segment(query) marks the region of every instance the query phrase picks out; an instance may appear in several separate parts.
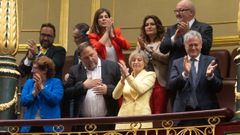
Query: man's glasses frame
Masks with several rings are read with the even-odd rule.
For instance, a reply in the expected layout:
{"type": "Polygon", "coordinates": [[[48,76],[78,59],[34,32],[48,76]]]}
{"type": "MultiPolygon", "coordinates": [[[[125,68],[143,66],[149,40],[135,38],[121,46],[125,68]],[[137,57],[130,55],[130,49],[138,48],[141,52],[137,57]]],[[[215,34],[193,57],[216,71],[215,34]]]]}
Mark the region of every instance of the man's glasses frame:
{"type": "Polygon", "coordinates": [[[190,9],[177,9],[179,10],[174,10],[175,15],[177,13],[182,13],[186,11],[190,11],[190,9]]]}

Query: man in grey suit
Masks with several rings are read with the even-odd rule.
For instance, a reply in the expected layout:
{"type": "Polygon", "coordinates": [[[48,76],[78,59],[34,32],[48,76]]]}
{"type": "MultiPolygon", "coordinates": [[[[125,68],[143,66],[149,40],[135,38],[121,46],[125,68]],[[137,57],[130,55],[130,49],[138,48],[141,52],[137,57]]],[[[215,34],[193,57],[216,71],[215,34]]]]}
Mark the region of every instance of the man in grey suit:
{"type": "Polygon", "coordinates": [[[220,91],[222,86],[222,80],[219,69],[214,57],[201,54],[202,44],[202,38],[200,33],[196,31],[191,30],[184,35],[184,45],[187,55],[178,59],[174,60],[171,68],[169,82],[170,89],[176,92],[176,96],[173,107],[173,112],[177,112],[190,111],[199,110],[214,109],[219,108],[218,99],[217,101],[216,93],[220,91]]]}
{"type": "Polygon", "coordinates": [[[74,117],[99,117],[112,116],[116,116],[118,112],[118,107],[117,100],[112,99],[112,93],[115,87],[120,79],[121,75],[120,70],[118,64],[107,60],[103,60],[99,58],[96,51],[90,43],[86,42],[79,46],[78,50],[81,63],[73,66],[70,70],[68,79],[65,84],[65,93],[66,98],[78,100],[78,101],[74,106],[74,117]]]}

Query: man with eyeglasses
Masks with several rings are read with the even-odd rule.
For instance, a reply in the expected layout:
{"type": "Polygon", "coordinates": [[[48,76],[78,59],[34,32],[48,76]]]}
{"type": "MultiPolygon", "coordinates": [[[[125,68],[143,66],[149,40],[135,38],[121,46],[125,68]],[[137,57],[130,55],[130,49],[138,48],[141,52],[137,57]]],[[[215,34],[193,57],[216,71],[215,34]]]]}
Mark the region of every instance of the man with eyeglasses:
{"type": "MultiPolygon", "coordinates": [[[[174,11],[177,21],[177,23],[169,27],[166,32],[160,46],[160,51],[165,54],[169,53],[169,70],[171,69],[172,63],[175,59],[182,57],[186,55],[186,52],[184,48],[183,38],[184,34],[188,32],[189,30],[193,30],[197,31],[201,34],[202,38],[202,46],[201,53],[205,55],[208,55],[212,45],[212,35],[213,35],[212,31],[213,31],[211,26],[205,23],[200,22],[195,19],[195,8],[191,0],[181,0],[181,1],[177,3],[176,8],[174,11]]],[[[173,95],[174,98],[174,94],[169,94],[173,95]]]]}
{"type": "Polygon", "coordinates": [[[19,69],[23,78],[24,77],[26,76],[29,77],[31,76],[31,72],[32,64],[33,60],[40,56],[44,55],[52,59],[55,65],[55,70],[56,72],[55,77],[62,79],[62,69],[64,65],[66,54],[66,52],[64,48],[60,46],[55,46],[53,45],[55,37],[55,27],[53,24],[49,23],[45,23],[41,25],[40,34],[39,40],[40,46],[37,46],[36,42],[33,40],[28,40],[27,44],[28,44],[29,47],[26,55],[22,60],[19,66],[19,69]]]}
{"type": "MultiPolygon", "coordinates": [[[[73,30],[73,37],[74,41],[77,46],[77,47],[81,45],[82,43],[87,42],[89,41],[87,33],[88,33],[89,29],[89,25],[88,25],[85,23],[79,23],[77,24],[76,24],[73,30]]],[[[80,62],[79,59],[78,53],[78,49],[76,49],[74,55],[74,65],[79,63],[80,62]]]]}
{"type": "Polygon", "coordinates": [[[211,48],[212,42],[212,27],[208,24],[197,21],[194,17],[195,17],[195,8],[191,0],[181,0],[178,4],[177,2],[176,8],[174,11],[175,14],[177,19],[177,23],[172,26],[168,28],[163,40],[160,46],[160,51],[165,54],[170,52],[170,67],[174,59],[182,57],[182,56],[186,55],[186,52],[184,48],[183,39],[184,34],[190,30],[194,30],[199,32],[201,35],[203,39],[203,46],[201,52],[203,54],[208,55],[211,48]]]}

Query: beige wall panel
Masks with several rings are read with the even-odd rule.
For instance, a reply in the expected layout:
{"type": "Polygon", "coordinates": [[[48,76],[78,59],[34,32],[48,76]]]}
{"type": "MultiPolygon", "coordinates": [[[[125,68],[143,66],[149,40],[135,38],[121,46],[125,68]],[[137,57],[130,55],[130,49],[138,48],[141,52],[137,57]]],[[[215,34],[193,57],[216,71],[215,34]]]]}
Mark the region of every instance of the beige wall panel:
{"type": "MultiPolygon", "coordinates": [[[[100,0],[100,6],[108,9],[111,11],[114,21],[114,26],[122,28],[122,32],[124,37],[131,43],[136,43],[136,38],[140,32],[140,27],[143,19],[146,15],[153,14],[158,16],[163,22],[164,26],[168,26],[174,24],[176,19],[173,10],[175,9],[176,3],[180,0],[112,0],[100,0]]],[[[59,32],[60,8],[61,0],[18,0],[19,4],[19,15],[20,19],[19,23],[20,27],[20,36],[19,41],[20,44],[25,43],[29,39],[38,40],[38,34],[40,25],[44,22],[50,21],[56,25],[57,33],[59,32]]],[[[239,0],[193,0],[197,11],[196,17],[200,21],[206,22],[212,25],[214,29],[214,37],[223,36],[227,36],[238,35],[237,30],[237,17],[239,0]]],[[[72,36],[72,29],[74,25],[80,22],[84,22],[90,25],[91,17],[91,10],[92,0],[69,0],[69,5],[68,42],[68,50],[67,55],[72,55],[76,47],[73,41],[72,36]]],[[[56,43],[58,43],[58,36],[57,36],[56,43]]]]}
{"type": "MultiPolygon", "coordinates": [[[[126,38],[131,42],[135,42],[136,38],[139,34],[139,29],[141,25],[143,19],[146,15],[153,14],[158,16],[162,21],[164,26],[168,26],[175,23],[175,16],[173,12],[177,3],[180,0],[147,0],[149,1],[143,0],[111,0],[113,1],[105,0],[101,0],[101,7],[108,7],[112,5],[111,9],[114,17],[114,22],[115,26],[121,27],[124,34],[126,38]]],[[[222,36],[237,35],[237,24],[236,24],[238,8],[238,0],[231,1],[227,0],[221,0],[223,1],[215,0],[193,0],[197,11],[196,18],[201,21],[208,23],[212,25],[214,29],[214,37],[218,36],[222,36]]]]}
{"type": "Polygon", "coordinates": [[[92,25],[90,24],[91,18],[91,0],[70,0],[69,7],[69,32],[68,39],[69,37],[68,44],[68,48],[67,55],[73,55],[76,48],[76,46],[73,40],[72,36],[72,32],[73,28],[77,23],[81,23],[82,22],[89,24],[87,25],[92,25]]]}
{"type": "Polygon", "coordinates": [[[212,25],[213,27],[213,33],[214,37],[223,36],[237,35],[238,34],[237,31],[237,24],[235,23],[232,23],[228,24],[216,25],[212,25]]]}
{"type": "MultiPolygon", "coordinates": [[[[58,43],[59,41],[58,37],[59,31],[60,10],[60,0],[18,0],[19,29],[19,44],[26,44],[27,40],[32,39],[36,41],[38,44],[39,40],[39,30],[42,23],[50,22],[54,24],[56,28],[56,37],[55,42],[58,43]]],[[[23,57],[25,53],[24,51],[23,53],[18,53],[16,56],[17,62],[18,64],[23,57]]]]}
{"type": "Polygon", "coordinates": [[[55,42],[58,42],[59,23],[60,17],[60,0],[19,0],[19,36],[19,42],[20,44],[24,44],[28,39],[35,39],[36,34],[37,32],[38,35],[41,24],[46,22],[50,22],[54,24],[56,28],[57,36],[55,40],[55,42]]]}
{"type": "Polygon", "coordinates": [[[103,8],[105,8],[109,10],[110,10],[112,16],[114,17],[114,13],[115,11],[114,7],[116,6],[115,3],[116,0],[101,0],[100,6],[103,8]]]}
{"type": "Polygon", "coordinates": [[[50,0],[19,0],[20,4],[19,9],[20,7],[20,11],[19,14],[21,18],[20,22],[21,26],[21,29],[26,30],[30,29],[34,29],[39,28],[40,24],[44,21],[47,21],[48,19],[48,8],[49,4],[48,1],[50,0]]]}
{"type": "Polygon", "coordinates": [[[197,18],[199,18],[203,21],[211,22],[230,21],[236,21],[237,19],[238,5],[239,1],[237,0],[193,0],[194,3],[197,11],[197,18]]]}

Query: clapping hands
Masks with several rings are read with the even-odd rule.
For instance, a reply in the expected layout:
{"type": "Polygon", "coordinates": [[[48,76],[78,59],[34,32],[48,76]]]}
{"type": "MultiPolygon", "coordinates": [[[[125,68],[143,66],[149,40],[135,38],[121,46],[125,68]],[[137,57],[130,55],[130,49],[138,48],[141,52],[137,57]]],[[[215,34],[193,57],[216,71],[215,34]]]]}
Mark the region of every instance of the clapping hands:
{"type": "Polygon", "coordinates": [[[190,72],[191,66],[191,62],[186,55],[185,57],[184,55],[184,64],[183,62],[184,68],[184,72],[185,76],[188,76],[190,72]]]}
{"type": "Polygon", "coordinates": [[[32,93],[34,96],[35,98],[37,96],[39,92],[43,90],[44,86],[43,80],[41,74],[39,73],[34,73],[33,75],[33,79],[35,82],[34,87],[34,91],[32,93]]]}
{"type": "Polygon", "coordinates": [[[29,47],[28,49],[28,53],[27,57],[30,59],[34,59],[35,56],[38,50],[37,47],[36,42],[33,40],[28,40],[27,43],[29,47]]]}
{"type": "Polygon", "coordinates": [[[215,60],[212,60],[210,64],[209,64],[206,72],[206,76],[209,77],[213,76],[213,73],[216,68],[218,65],[219,64],[216,64],[215,60]]]}
{"type": "Polygon", "coordinates": [[[121,82],[124,83],[125,78],[130,75],[129,72],[129,68],[126,67],[126,65],[119,62],[118,65],[119,63],[121,74],[121,82]]]}
{"type": "Polygon", "coordinates": [[[114,22],[112,18],[108,18],[110,19],[107,19],[107,24],[106,31],[109,32],[109,36],[112,38],[116,37],[115,36],[114,32],[113,25],[114,22]]]}
{"type": "Polygon", "coordinates": [[[142,38],[140,37],[137,38],[137,39],[141,50],[145,50],[146,49],[146,45],[142,38]]]}

